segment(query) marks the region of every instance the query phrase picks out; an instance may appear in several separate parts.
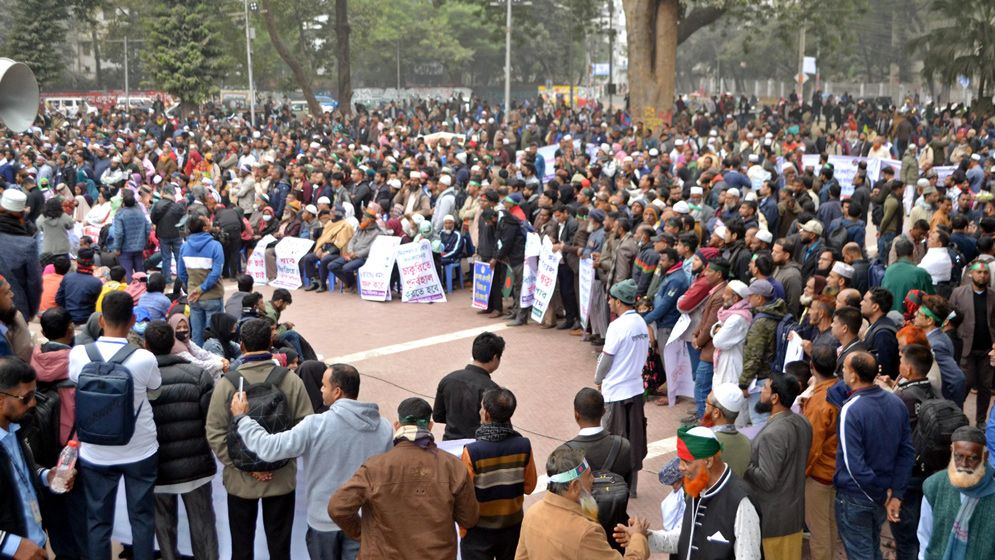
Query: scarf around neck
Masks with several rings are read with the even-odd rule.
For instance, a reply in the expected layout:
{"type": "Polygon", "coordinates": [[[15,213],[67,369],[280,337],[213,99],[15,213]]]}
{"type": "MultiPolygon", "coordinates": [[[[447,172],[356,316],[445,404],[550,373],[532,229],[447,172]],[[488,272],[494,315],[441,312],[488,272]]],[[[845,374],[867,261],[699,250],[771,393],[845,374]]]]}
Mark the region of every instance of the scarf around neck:
{"type": "Polygon", "coordinates": [[[974,486],[965,489],[957,488],[964,497],[952,526],[943,560],[966,560],[969,535],[969,525],[978,504],[982,498],[995,494],[995,472],[987,462],[984,466],[985,474],[981,481],[974,486]]]}
{"type": "Polygon", "coordinates": [[[499,442],[512,437],[520,437],[520,434],[514,430],[510,422],[494,422],[487,424],[483,424],[475,431],[475,439],[490,442],[499,442]]]}
{"type": "Polygon", "coordinates": [[[748,325],[752,322],[752,316],[750,304],[747,299],[742,299],[728,308],[720,308],[717,313],[718,322],[723,322],[734,315],[739,315],[745,319],[748,325]]]}
{"type": "Polygon", "coordinates": [[[394,433],[394,444],[396,445],[402,441],[407,440],[424,449],[435,447],[434,438],[433,434],[426,428],[415,425],[403,425],[394,433]]]}

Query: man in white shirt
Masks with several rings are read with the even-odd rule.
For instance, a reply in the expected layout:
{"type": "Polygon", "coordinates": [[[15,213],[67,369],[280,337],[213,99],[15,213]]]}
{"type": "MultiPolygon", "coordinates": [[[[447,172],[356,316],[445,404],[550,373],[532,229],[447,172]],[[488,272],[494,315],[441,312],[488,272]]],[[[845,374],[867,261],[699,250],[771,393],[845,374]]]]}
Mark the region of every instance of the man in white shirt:
{"type": "Polygon", "coordinates": [[[595,382],[603,394],[606,405],[606,411],[602,424],[610,433],[622,436],[629,441],[633,472],[629,489],[630,497],[636,498],[637,476],[647,452],[642,373],[650,343],[650,331],[644,320],[634,309],[637,293],[637,285],[631,278],[614,284],[609,292],[609,307],[617,317],[608,327],[605,337],[605,344],[597,366],[595,382]]]}
{"type": "Polygon", "coordinates": [[[925,269],[930,275],[935,284],[947,283],[951,281],[952,262],[947,248],[949,245],[949,234],[942,230],[935,229],[929,233],[927,240],[927,251],[923,258],[918,265],[921,268],[925,269]]]}
{"type": "MultiPolygon", "coordinates": [[[[155,356],[145,349],[135,349],[122,364],[132,374],[134,390],[133,404],[136,415],[134,432],[127,444],[114,446],[81,443],[78,469],[82,474],[86,494],[89,537],[87,557],[92,558],[109,558],[111,554],[111,539],[119,480],[124,476],[134,555],[135,560],[152,560],[154,556],[154,516],[155,500],[153,491],[157,476],[158,446],[152,409],[149,400],[160,387],[161,377],[155,356]]],[[[93,344],[104,361],[109,361],[121,350],[128,347],[127,335],[134,322],[132,297],[124,292],[111,292],[104,298],[99,322],[104,334],[93,344]]],[[[90,360],[86,346],[77,346],[69,353],[69,379],[76,384],[83,368],[90,360]]]]}

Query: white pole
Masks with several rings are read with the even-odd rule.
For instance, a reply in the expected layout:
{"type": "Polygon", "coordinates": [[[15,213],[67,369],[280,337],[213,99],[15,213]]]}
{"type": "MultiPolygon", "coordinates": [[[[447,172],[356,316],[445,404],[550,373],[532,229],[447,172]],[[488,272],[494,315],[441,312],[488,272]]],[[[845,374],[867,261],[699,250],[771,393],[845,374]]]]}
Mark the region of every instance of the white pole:
{"type": "Polygon", "coordinates": [[[512,17],[512,0],[506,0],[507,7],[506,12],[506,38],[505,61],[505,97],[504,101],[505,119],[506,124],[510,122],[510,75],[511,53],[511,39],[512,17]]]}
{"type": "Polygon", "coordinates": [[[130,110],[130,96],[128,64],[129,53],[128,52],[128,38],[126,34],[123,39],[124,53],[124,83],[126,102],[126,109],[130,110]]]}
{"type": "Polygon", "coordinates": [[[256,119],[255,110],[255,94],[253,76],[252,53],[250,27],[248,0],[244,0],[245,35],[246,39],[247,63],[247,67],[249,91],[249,97],[251,125],[255,126],[256,119]]]}

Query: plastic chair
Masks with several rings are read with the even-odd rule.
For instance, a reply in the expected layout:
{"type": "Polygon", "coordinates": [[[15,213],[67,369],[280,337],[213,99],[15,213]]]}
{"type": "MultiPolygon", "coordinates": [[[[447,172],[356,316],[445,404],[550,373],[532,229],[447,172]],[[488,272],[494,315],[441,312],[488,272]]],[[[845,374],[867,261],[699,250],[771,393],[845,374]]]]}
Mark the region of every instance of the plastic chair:
{"type": "Polygon", "coordinates": [[[446,287],[447,293],[451,293],[453,290],[453,275],[455,270],[455,272],[459,282],[460,289],[464,289],[464,279],[462,273],[461,264],[460,260],[444,266],[444,270],[446,279],[446,287]]]}

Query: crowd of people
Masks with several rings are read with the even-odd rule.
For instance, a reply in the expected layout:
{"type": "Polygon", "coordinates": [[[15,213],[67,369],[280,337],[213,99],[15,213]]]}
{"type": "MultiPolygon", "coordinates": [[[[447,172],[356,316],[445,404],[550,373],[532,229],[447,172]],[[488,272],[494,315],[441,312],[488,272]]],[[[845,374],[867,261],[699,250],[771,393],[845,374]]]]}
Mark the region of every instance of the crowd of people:
{"type": "Polygon", "coordinates": [[[995,558],[995,544],[979,536],[995,530],[995,423],[989,417],[995,348],[995,119],[966,109],[906,99],[894,107],[816,92],[811,102],[792,97],[767,106],[722,95],[706,111],[679,102],[672,122],[654,130],[620,110],[531,99],[508,113],[481,100],[430,100],[302,117],[268,103],[257,125],[209,106],[173,119],[158,110],[97,113],[69,121],[43,114],[28,133],[0,137],[0,486],[22,506],[0,510],[0,557],[17,557],[108,558],[118,484],[124,478],[133,558],[177,557],[177,500],[183,497],[195,558],[218,558],[218,531],[229,531],[233,558],[252,558],[259,504],[270,558],[289,558],[299,456],[302,461],[311,558],[481,558],[646,558],[654,551],[690,558],[801,558],[805,540],[812,558],[880,558],[885,521],[898,559],[995,558]],[[325,365],[293,324],[279,320],[295,294],[278,288],[267,301],[243,272],[250,255],[263,255],[270,280],[277,276],[275,245],[288,236],[315,242],[299,264],[304,290],[357,289],[357,274],[379,235],[430,243],[437,265],[487,261],[495,273],[484,315],[524,328],[533,316],[524,302],[527,239],[533,233],[560,255],[554,293],[539,326],[565,331],[601,351],[591,381],[573,400],[579,434],[547,457],[545,495],[528,509],[523,500],[538,484],[531,444],[512,427],[516,395],[491,379],[505,350],[502,337],[486,332],[473,341],[473,363],[440,379],[434,405],[416,396],[400,402],[394,417],[359,399],[361,373],[350,364],[325,365]],[[690,407],[677,434],[677,455],[658,475],[673,491],[661,505],[662,524],[626,515],[648,452],[645,405],[681,403],[690,407]],[[68,493],[51,491],[62,446],[79,440],[79,460],[68,493]],[[221,462],[229,527],[217,527],[211,486],[221,462]],[[444,440],[470,440],[460,456],[436,451],[432,423],[445,424],[444,440]],[[830,156],[855,155],[853,177],[842,184],[830,156]]]}

